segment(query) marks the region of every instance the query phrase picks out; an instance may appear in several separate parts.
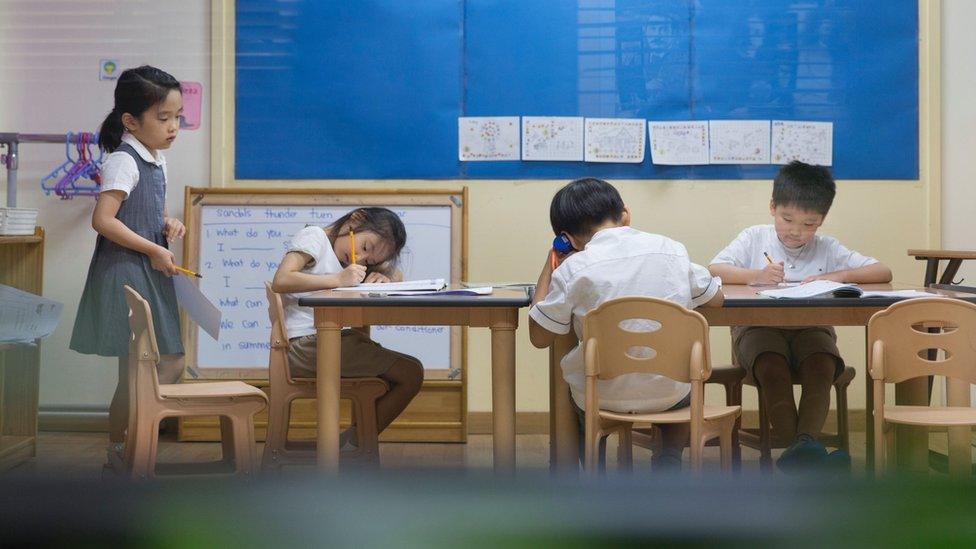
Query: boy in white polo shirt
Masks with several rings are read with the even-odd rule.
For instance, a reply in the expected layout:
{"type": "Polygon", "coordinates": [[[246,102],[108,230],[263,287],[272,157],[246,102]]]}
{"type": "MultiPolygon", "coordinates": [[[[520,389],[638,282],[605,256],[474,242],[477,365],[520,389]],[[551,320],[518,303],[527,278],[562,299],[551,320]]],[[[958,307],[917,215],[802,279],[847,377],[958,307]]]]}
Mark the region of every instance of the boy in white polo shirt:
{"type": "MultiPolygon", "coordinates": [[[[775,224],[753,226],[744,230],[710,262],[709,271],[729,284],[774,285],[784,282],[806,282],[821,279],[847,283],[882,283],[891,281],[891,270],[876,260],[846,248],[833,238],[816,234],[831,206],[836,192],[836,185],[828,169],[795,161],[781,168],[775,179],[769,208],[775,224]]],[[[782,470],[789,472],[828,461],[826,448],[815,438],[820,434],[829,408],[831,387],[836,376],[843,371],[844,364],[836,344],[836,335],[832,327],[779,328],[775,327],[735,327],[732,332],[734,352],[740,365],[750,370],[762,390],[774,437],[793,441],[776,462],[782,470]],[[801,396],[798,409],[794,401],[792,380],[795,373],[801,383],[801,396]]],[[[849,456],[839,450],[835,455],[843,462],[849,462],[849,456]]]]}
{"type": "MultiPolygon", "coordinates": [[[[579,338],[582,333],[581,320],[586,313],[608,300],[625,296],[642,296],[668,299],[689,308],[701,305],[718,306],[722,305],[721,280],[709,274],[708,269],[690,262],[685,246],[664,236],[646,233],[630,227],[630,214],[616,189],[605,181],[588,177],[571,182],[556,193],[551,203],[550,219],[554,234],[567,236],[574,249],[554,270],[548,255],[538,281],[529,314],[531,342],[537,347],[549,347],[557,334],[568,334],[571,328],[579,338]]],[[[598,382],[601,408],[626,413],[654,412],[689,406],[690,385],[656,375],[633,373],[598,382]]],[[[651,461],[655,468],[679,468],[682,451],[688,440],[688,425],[661,425],[663,436],[663,452],[651,461]]],[[[582,408],[585,404],[584,360],[579,345],[563,358],[561,366],[579,413],[581,436],[583,431],[582,408]]]]}

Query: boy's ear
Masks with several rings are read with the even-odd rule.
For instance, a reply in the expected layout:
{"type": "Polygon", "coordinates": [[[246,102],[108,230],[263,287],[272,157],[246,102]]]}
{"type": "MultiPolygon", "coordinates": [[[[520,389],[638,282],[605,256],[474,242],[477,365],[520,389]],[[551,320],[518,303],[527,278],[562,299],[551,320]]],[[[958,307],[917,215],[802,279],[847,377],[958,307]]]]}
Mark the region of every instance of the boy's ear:
{"type": "Polygon", "coordinates": [[[579,238],[569,233],[565,232],[561,234],[564,234],[569,240],[572,245],[574,250],[581,251],[585,245],[579,238]]]}
{"type": "Polygon", "coordinates": [[[776,208],[773,200],[771,199],[769,203],[769,207],[770,215],[775,217],[776,212],[776,208]]]}
{"type": "Polygon", "coordinates": [[[628,207],[624,204],[623,212],[621,218],[621,226],[631,226],[631,215],[628,207]]]}

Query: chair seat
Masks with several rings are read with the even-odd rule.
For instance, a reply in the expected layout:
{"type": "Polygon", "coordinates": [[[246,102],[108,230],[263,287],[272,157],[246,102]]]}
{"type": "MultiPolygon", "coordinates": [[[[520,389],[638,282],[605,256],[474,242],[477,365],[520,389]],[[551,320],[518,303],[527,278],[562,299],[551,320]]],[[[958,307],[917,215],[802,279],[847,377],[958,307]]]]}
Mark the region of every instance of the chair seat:
{"type": "Polygon", "coordinates": [[[884,418],[887,422],[910,425],[929,426],[968,426],[976,425],[976,408],[952,407],[942,407],[894,405],[884,407],[884,418]]]}
{"type": "MultiPolygon", "coordinates": [[[[686,423],[691,421],[690,406],[678,409],[659,412],[637,414],[623,413],[601,410],[599,414],[601,419],[637,423],[653,423],[657,424],[686,423]]],[[[713,420],[731,416],[737,416],[741,411],[741,406],[704,406],[704,420],[713,420]]]]}
{"type": "Polygon", "coordinates": [[[733,384],[743,380],[746,374],[744,369],[735,365],[727,364],[725,365],[713,366],[711,376],[704,382],[709,383],[715,383],[724,385],[729,384],[733,384]]]}
{"type": "Polygon", "coordinates": [[[266,400],[264,392],[257,388],[240,381],[228,381],[226,382],[190,383],[172,384],[159,384],[160,395],[164,398],[179,399],[216,399],[239,398],[252,398],[266,400]]]}

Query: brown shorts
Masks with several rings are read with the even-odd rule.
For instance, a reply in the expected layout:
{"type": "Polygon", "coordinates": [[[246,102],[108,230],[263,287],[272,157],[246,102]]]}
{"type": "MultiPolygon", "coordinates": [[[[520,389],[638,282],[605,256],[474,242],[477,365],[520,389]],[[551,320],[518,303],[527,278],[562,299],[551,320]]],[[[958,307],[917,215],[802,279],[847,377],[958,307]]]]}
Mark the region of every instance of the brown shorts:
{"type": "MultiPolygon", "coordinates": [[[[419,363],[414,357],[385,348],[360,332],[348,329],[341,331],[341,377],[376,377],[385,374],[398,359],[405,359],[419,363]]],[[[294,338],[289,341],[288,357],[291,376],[295,378],[316,378],[317,336],[313,334],[294,338]]]]}
{"type": "Polygon", "coordinates": [[[756,359],[762,354],[768,352],[776,353],[784,356],[795,374],[799,371],[799,365],[813,354],[824,353],[834,357],[836,364],[835,378],[843,372],[844,363],[836,344],[836,333],[832,327],[811,327],[789,328],[751,326],[733,328],[733,348],[738,364],[751,372],[756,359]]]}

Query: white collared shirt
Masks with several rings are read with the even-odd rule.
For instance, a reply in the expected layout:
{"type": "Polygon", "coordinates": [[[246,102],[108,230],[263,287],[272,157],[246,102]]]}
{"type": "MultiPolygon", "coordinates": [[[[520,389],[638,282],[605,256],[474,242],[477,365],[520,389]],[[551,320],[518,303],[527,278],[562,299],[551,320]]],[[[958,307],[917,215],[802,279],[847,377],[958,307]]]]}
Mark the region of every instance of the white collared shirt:
{"type": "MultiPolygon", "coordinates": [[[[530,309],[529,316],[548,331],[559,334],[568,334],[571,327],[581,337],[583,315],[608,300],[624,296],[640,296],[664,298],[690,308],[709,302],[721,288],[721,279],[711,276],[706,268],[692,263],[684,246],[680,243],[663,236],[644,232],[628,227],[617,227],[598,231],[583,250],[567,258],[553,273],[549,291],[545,299],[530,309]]],[[[633,373],[598,382],[601,408],[621,412],[648,412],[666,410],[681,401],[690,391],[690,385],[657,375],[633,373]]],[[[578,345],[562,359],[561,368],[577,405],[583,408],[585,403],[585,381],[583,356],[578,345]]]]}
{"type": "Polygon", "coordinates": [[[751,226],[745,229],[724,249],[712,259],[711,264],[730,264],[737,267],[756,270],[765,268],[768,263],[763,252],[769,254],[774,262],[784,262],[785,282],[799,282],[810,276],[815,276],[837,271],[854,269],[877,263],[875,258],[862,255],[841,245],[837,239],[827,236],[816,234],[810,242],[798,249],[787,248],[778,238],[773,224],[751,226]]]}
{"type": "MultiPolygon", "coordinates": [[[[307,226],[295,234],[288,248],[288,252],[301,252],[311,257],[311,261],[303,268],[302,272],[312,274],[331,274],[341,272],[343,268],[332,247],[330,240],[322,227],[318,226],[307,226]]],[[[315,334],[313,310],[309,307],[298,306],[298,298],[314,293],[313,291],[283,294],[282,298],[286,329],[290,338],[315,334]]]]}
{"type": "MultiPolygon", "coordinates": [[[[100,171],[102,180],[100,192],[111,190],[120,190],[124,192],[126,199],[139,181],[139,170],[135,160],[128,153],[116,150],[107,156],[103,163],[100,171]]],[[[125,132],[122,138],[122,142],[129,144],[139,155],[145,161],[161,167],[163,171],[164,179],[167,179],[167,170],[166,161],[161,151],[152,152],[136,138],[132,134],[125,132]]]]}

